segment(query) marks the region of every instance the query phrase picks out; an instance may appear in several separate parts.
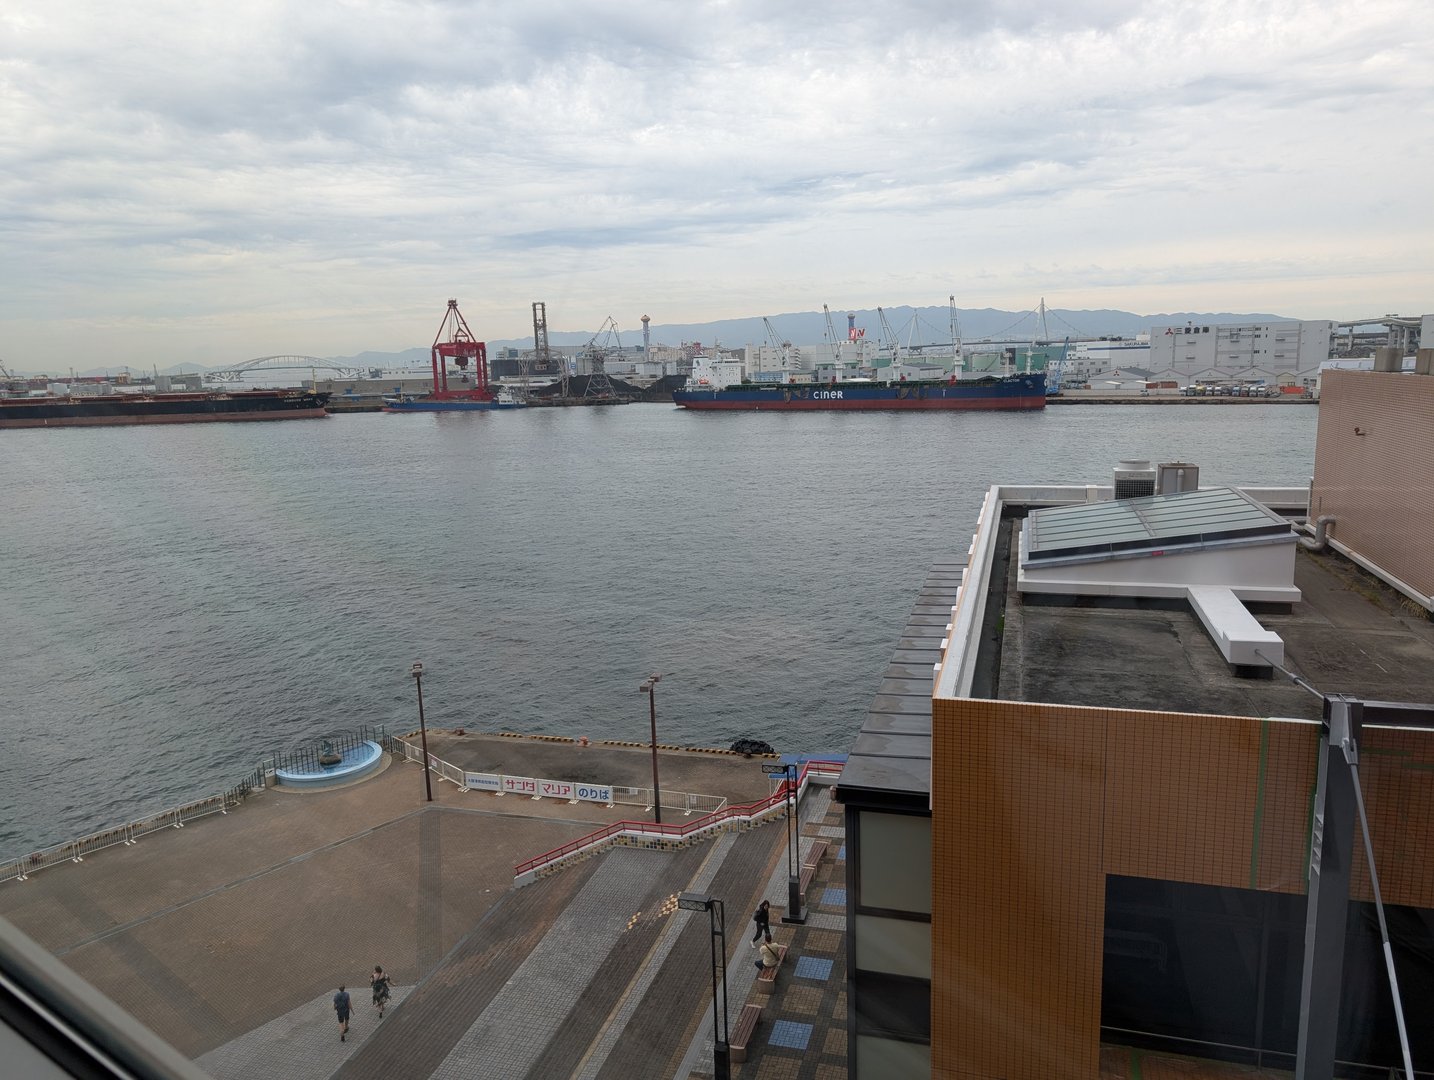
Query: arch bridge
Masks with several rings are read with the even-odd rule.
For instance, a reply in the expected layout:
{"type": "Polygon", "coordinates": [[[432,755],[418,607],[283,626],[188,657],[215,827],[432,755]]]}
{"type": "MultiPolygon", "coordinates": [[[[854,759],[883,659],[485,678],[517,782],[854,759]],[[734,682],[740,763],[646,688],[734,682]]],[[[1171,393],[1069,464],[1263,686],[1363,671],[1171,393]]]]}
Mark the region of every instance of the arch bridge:
{"type": "Polygon", "coordinates": [[[204,373],[205,382],[242,382],[249,375],[295,371],[299,372],[322,371],[334,378],[343,379],[356,379],[365,377],[369,372],[367,368],[340,365],[326,359],[300,355],[275,355],[248,360],[229,369],[214,370],[204,373]]]}

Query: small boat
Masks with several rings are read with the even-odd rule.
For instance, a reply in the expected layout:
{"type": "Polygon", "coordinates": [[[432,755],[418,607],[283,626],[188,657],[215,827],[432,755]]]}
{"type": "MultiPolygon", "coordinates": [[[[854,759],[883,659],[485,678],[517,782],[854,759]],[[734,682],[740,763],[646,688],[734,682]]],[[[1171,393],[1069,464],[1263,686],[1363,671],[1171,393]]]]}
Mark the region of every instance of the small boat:
{"type": "Polygon", "coordinates": [[[391,412],[476,411],[485,411],[526,408],[527,404],[519,399],[508,387],[500,387],[496,392],[483,395],[475,391],[450,391],[421,396],[407,394],[382,398],[384,411],[391,412]]]}

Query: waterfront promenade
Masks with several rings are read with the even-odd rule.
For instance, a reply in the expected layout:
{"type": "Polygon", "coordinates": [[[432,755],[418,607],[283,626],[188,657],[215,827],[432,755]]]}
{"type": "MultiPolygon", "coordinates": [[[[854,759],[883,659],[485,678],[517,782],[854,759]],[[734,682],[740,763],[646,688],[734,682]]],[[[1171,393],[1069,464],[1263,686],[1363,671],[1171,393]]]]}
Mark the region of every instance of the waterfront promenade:
{"type": "MultiPolygon", "coordinates": [[[[846,1072],[841,893],[814,881],[809,896],[813,919],[794,931],[778,922],[786,897],[786,839],[781,820],[669,851],[623,846],[592,857],[521,889],[512,888],[514,864],[620,819],[647,819],[642,808],[466,792],[434,778],[434,804],[426,804],[421,769],[391,757],[383,773],[338,789],[301,795],[271,788],[231,811],[0,885],[0,913],[216,1077],[388,1077],[711,1076],[711,977],[707,914],[677,909],[676,894],[699,890],[725,899],[730,958],[728,996],[733,1025],[751,991],[750,911],[764,894],[773,901],[775,935],[795,948],[738,1076],[827,1077],[846,1072]],[[394,977],[394,1003],[381,1022],[368,1005],[367,978],[376,962],[394,977]],[[348,1040],[340,1043],[330,1000],[340,982],[348,986],[358,1007],[348,1040]],[[797,990],[788,1019],[781,990],[797,990]],[[828,963],[798,965],[806,954],[828,963]]],[[[561,761],[573,754],[592,779],[618,784],[650,778],[650,755],[642,748],[603,748],[536,740],[430,734],[430,750],[463,768],[562,778],[561,761]]],[[[769,791],[759,760],[665,750],[661,755],[662,787],[753,802],[769,791]]],[[[825,787],[812,787],[803,802],[803,836],[839,834],[840,816],[825,787]]],[[[838,872],[829,856],[821,879],[838,872]]]]}

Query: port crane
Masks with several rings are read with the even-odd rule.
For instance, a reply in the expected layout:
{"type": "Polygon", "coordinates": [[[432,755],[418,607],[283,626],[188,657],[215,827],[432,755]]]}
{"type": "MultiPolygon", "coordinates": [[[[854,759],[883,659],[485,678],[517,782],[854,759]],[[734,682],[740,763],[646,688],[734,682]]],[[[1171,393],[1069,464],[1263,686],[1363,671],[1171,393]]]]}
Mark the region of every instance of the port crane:
{"type": "Polygon", "coordinates": [[[582,355],[588,359],[589,373],[583,397],[604,400],[614,400],[616,396],[610,379],[604,367],[609,351],[620,351],[621,347],[618,328],[614,318],[610,314],[598,331],[583,349],[582,355]]]}
{"type": "Polygon", "coordinates": [[[780,337],[769,317],[763,317],[763,322],[770,344],[779,357],[780,367],[784,373],[790,373],[798,370],[791,342],[780,337]]]}
{"type": "Polygon", "coordinates": [[[841,348],[841,339],[837,338],[832,319],[831,313],[828,306],[824,302],[823,307],[827,337],[831,345],[832,353],[832,360],[834,368],[833,379],[839,378],[842,367],[841,348]]]}
{"type": "Polygon", "coordinates": [[[449,396],[455,394],[489,401],[493,396],[489,384],[489,374],[486,353],[486,343],[475,339],[458,307],[457,300],[450,297],[447,303],[447,309],[431,349],[431,361],[435,396],[449,396]],[[447,366],[448,359],[466,375],[468,365],[473,364],[473,387],[469,390],[449,390],[447,366]]]}
{"type": "Polygon", "coordinates": [[[893,367],[900,365],[901,346],[897,336],[888,320],[883,308],[878,305],[877,312],[882,332],[882,349],[890,349],[890,362],[893,367]]]}

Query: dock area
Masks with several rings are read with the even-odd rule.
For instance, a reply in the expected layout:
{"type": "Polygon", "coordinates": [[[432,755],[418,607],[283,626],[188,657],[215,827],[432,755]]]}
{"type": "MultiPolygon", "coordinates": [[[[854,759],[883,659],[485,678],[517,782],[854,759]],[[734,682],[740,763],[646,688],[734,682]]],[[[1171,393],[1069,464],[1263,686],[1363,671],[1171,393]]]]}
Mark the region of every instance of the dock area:
{"type": "MultiPolygon", "coordinates": [[[[381,773],[336,789],[299,793],[271,787],[237,808],[0,885],[0,913],[214,1077],[285,1076],[295,1080],[378,1077],[711,1077],[712,972],[708,913],[680,910],[674,901],[681,891],[704,892],[725,901],[729,1022],[733,1027],[754,990],[751,912],[763,896],[772,901],[774,937],[792,950],[742,1064],[733,1075],[807,1077],[844,1075],[846,1062],[844,860],[830,854],[808,888],[809,920],[796,928],[780,922],[787,899],[787,840],[781,819],[677,848],[615,847],[516,889],[514,865],[623,818],[650,820],[643,807],[466,791],[431,774],[434,802],[427,803],[422,769],[391,756],[381,773]],[[393,977],[394,1000],[382,1021],[369,1004],[368,977],[376,963],[393,977]],[[330,999],[342,983],[357,1007],[347,1040],[340,1042],[330,999]]],[[[585,746],[563,740],[429,731],[429,751],[467,769],[645,787],[651,780],[651,751],[645,746],[585,746]]],[[[770,789],[759,758],[664,748],[658,752],[662,789],[724,796],[735,803],[763,798],[770,789]]],[[[799,810],[804,851],[819,837],[839,850],[842,818],[826,787],[812,786],[799,810]]]]}

